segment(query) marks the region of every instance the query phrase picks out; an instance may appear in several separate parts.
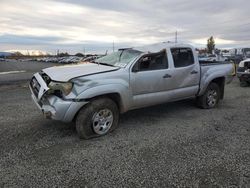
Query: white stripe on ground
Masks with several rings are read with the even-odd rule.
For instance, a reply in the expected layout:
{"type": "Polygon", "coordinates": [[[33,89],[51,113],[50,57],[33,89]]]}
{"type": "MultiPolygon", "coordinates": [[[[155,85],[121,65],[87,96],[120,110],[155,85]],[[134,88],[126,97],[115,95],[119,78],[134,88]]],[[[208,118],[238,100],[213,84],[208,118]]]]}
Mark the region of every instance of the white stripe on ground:
{"type": "Polygon", "coordinates": [[[25,70],[21,70],[19,71],[12,71],[4,72],[0,72],[0,75],[11,74],[22,73],[27,72],[25,70]]]}

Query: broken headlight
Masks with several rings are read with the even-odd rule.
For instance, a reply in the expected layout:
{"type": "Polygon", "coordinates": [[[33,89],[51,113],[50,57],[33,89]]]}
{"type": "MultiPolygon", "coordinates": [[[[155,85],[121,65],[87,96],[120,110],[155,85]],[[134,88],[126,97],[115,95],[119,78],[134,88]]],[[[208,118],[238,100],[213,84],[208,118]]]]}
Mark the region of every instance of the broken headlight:
{"type": "Polygon", "coordinates": [[[59,91],[65,95],[66,96],[71,92],[73,87],[73,83],[69,82],[59,82],[51,81],[48,86],[51,90],[58,91],[59,91]]]}

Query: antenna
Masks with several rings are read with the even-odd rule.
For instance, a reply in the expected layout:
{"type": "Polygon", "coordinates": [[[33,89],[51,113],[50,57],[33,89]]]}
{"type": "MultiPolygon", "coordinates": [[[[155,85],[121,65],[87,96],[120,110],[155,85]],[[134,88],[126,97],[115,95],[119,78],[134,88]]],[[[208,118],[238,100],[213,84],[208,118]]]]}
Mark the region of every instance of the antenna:
{"type": "Polygon", "coordinates": [[[113,53],[115,48],[114,40],[113,43],[113,53]]]}
{"type": "Polygon", "coordinates": [[[177,40],[178,34],[176,29],[175,36],[175,43],[177,43],[177,40]]]}

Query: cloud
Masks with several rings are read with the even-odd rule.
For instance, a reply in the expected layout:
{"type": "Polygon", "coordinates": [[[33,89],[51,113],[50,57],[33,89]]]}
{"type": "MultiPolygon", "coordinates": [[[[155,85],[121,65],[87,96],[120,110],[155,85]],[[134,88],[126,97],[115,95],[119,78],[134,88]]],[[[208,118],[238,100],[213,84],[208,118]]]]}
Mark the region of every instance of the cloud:
{"type": "Polygon", "coordinates": [[[56,37],[44,36],[40,37],[32,36],[23,36],[15,35],[5,34],[0,37],[0,43],[3,44],[10,44],[27,45],[35,45],[39,43],[40,44],[52,44],[57,43],[63,40],[63,38],[56,37]]]}
{"type": "Polygon", "coordinates": [[[27,48],[38,48],[41,50],[54,50],[60,48],[71,51],[78,51],[82,50],[83,46],[88,46],[94,49],[105,51],[105,47],[110,46],[114,40],[118,46],[127,45],[133,46],[164,41],[173,41],[176,30],[178,30],[178,40],[191,43],[197,46],[204,46],[207,37],[214,36],[217,47],[250,46],[250,37],[248,33],[250,29],[250,22],[247,18],[250,5],[250,1],[244,0],[233,1],[199,0],[180,0],[176,1],[168,0],[119,0],[121,1],[109,0],[104,1],[96,0],[48,0],[40,1],[18,0],[1,0],[0,4],[1,8],[0,17],[0,49],[9,50],[10,47],[27,48]]]}
{"type": "MultiPolygon", "coordinates": [[[[231,40],[225,40],[220,38],[216,38],[213,40],[215,40],[217,45],[222,45],[233,44],[236,42],[231,40]]],[[[196,39],[192,40],[193,43],[198,44],[206,45],[207,44],[207,40],[209,39],[206,38],[202,38],[200,39],[196,39]]]]}

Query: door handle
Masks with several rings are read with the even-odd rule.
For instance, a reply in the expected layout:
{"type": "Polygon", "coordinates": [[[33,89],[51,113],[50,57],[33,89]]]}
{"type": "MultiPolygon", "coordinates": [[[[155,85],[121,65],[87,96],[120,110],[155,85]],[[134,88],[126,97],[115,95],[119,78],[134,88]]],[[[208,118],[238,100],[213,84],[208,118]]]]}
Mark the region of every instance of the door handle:
{"type": "Polygon", "coordinates": [[[166,74],[162,77],[165,78],[171,78],[172,76],[168,74],[166,74]]]}
{"type": "Polygon", "coordinates": [[[194,70],[190,73],[193,74],[197,74],[199,72],[195,70],[194,70]]]}

